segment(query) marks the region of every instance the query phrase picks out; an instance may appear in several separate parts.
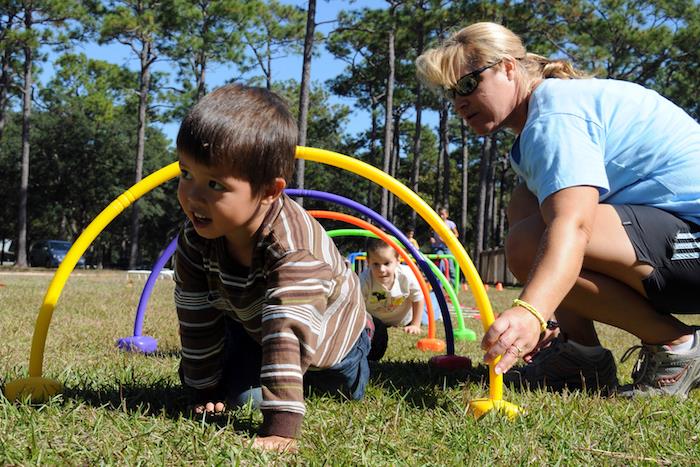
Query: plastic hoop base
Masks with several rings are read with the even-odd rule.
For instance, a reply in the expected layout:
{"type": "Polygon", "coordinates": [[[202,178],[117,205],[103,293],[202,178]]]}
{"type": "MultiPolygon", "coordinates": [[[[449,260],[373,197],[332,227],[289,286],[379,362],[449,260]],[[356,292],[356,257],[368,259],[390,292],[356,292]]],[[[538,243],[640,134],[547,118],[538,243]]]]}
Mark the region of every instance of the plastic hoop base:
{"type": "Polygon", "coordinates": [[[513,420],[523,413],[518,406],[503,400],[498,400],[482,398],[470,401],[467,410],[471,415],[478,419],[490,411],[495,410],[500,414],[506,416],[509,420],[513,420]]]}
{"type": "Polygon", "coordinates": [[[468,357],[453,355],[441,355],[432,357],[429,361],[429,366],[432,368],[451,371],[457,370],[468,369],[472,368],[472,361],[468,357]]]}
{"type": "Polygon", "coordinates": [[[424,338],[417,341],[416,347],[420,350],[426,352],[426,351],[433,352],[442,352],[446,350],[446,345],[444,341],[439,339],[431,338],[424,338]]]}
{"type": "Polygon", "coordinates": [[[130,352],[138,352],[146,354],[150,354],[156,352],[157,348],[157,340],[150,336],[131,336],[118,339],[116,344],[119,349],[130,352]]]}
{"type": "Polygon", "coordinates": [[[460,329],[454,330],[453,335],[456,340],[465,341],[476,341],[476,332],[470,329],[466,328],[464,329],[460,329]]]}
{"type": "Polygon", "coordinates": [[[55,380],[41,377],[29,377],[5,383],[4,396],[11,401],[21,401],[28,397],[31,403],[41,403],[45,402],[53,396],[62,392],[62,384],[55,380]]]}

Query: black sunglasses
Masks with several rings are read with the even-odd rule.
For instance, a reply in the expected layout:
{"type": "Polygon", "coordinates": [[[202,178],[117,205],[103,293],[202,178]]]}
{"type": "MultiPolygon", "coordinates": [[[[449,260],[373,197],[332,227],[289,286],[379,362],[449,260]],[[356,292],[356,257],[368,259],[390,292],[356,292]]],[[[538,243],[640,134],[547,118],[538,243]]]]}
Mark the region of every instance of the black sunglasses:
{"type": "Polygon", "coordinates": [[[502,60],[498,60],[497,62],[484,66],[464,75],[458,79],[455,86],[450,88],[445,89],[445,95],[448,99],[453,100],[458,96],[467,96],[474,92],[478,86],[479,82],[481,81],[480,74],[486,70],[501,63],[502,60]]]}

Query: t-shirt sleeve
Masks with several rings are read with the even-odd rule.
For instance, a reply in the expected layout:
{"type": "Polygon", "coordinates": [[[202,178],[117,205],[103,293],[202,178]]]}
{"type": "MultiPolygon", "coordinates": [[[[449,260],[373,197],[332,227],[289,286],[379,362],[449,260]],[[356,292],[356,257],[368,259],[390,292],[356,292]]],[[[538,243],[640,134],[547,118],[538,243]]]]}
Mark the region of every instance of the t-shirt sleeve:
{"type": "Polygon", "coordinates": [[[186,227],[181,230],[175,257],[175,289],[174,296],[178,319],[181,344],[182,368],[185,385],[198,389],[214,388],[220,381],[222,374],[225,333],[222,320],[224,316],[222,311],[212,306],[216,298],[210,293],[203,265],[202,251],[192,230],[186,227]]]}
{"type": "Polygon", "coordinates": [[[268,289],[262,311],[262,363],[260,379],[263,399],[261,406],[264,420],[261,429],[261,434],[294,437],[298,435],[305,410],[303,388],[303,376],[317,350],[322,323],[322,315],[326,312],[328,298],[333,288],[333,272],[329,264],[316,258],[308,251],[301,250],[291,252],[280,258],[268,269],[268,289]]]}
{"type": "Polygon", "coordinates": [[[576,186],[592,186],[597,188],[602,196],[609,191],[609,184],[605,170],[604,149],[605,143],[602,128],[595,123],[574,115],[566,114],[552,114],[537,118],[537,120],[527,126],[519,138],[519,147],[521,158],[518,165],[518,172],[525,180],[529,189],[536,195],[540,204],[550,195],[565,188],[576,186]]]}

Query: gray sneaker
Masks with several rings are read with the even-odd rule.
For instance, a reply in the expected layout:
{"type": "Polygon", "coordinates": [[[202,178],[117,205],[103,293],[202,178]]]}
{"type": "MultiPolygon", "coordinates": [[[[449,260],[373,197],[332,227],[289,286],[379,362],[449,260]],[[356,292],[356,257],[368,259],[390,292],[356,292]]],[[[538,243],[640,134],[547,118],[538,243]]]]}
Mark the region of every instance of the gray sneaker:
{"type": "Polygon", "coordinates": [[[611,352],[606,349],[597,356],[592,358],[584,355],[580,352],[570,343],[560,337],[553,340],[551,344],[537,353],[531,363],[521,367],[512,369],[504,374],[504,382],[514,386],[534,389],[539,388],[555,391],[560,391],[564,389],[612,392],[617,386],[617,371],[615,361],[611,352]]]}
{"type": "Polygon", "coordinates": [[[621,361],[626,361],[638,348],[640,352],[632,374],[633,383],[619,387],[618,396],[627,397],[664,395],[671,395],[686,398],[690,390],[696,387],[700,387],[700,327],[694,327],[694,342],[692,347],[689,351],[681,353],[673,353],[667,346],[659,345],[640,345],[632,347],[625,352],[621,361]]]}

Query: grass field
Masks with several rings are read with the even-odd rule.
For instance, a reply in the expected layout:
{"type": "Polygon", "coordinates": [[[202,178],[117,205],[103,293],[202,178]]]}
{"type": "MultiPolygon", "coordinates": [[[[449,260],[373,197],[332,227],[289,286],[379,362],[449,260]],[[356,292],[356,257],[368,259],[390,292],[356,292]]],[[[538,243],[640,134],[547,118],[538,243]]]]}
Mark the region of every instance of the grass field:
{"type": "MultiPolygon", "coordinates": [[[[113,346],[116,338],[132,335],[134,315],[144,281],[128,280],[125,272],[73,272],[58,302],[47,338],[43,375],[63,382],[65,391],[43,406],[16,405],[0,397],[0,464],[19,465],[47,464],[194,465],[224,464],[399,465],[515,465],[522,464],[611,465],[700,464],[700,389],[685,401],[668,398],[628,401],[576,393],[518,392],[506,389],[504,398],[526,410],[526,414],[512,422],[492,413],[477,421],[464,413],[469,399],[488,396],[488,388],[480,381],[469,381],[464,374],[431,374],[426,363],[430,356],[415,349],[415,338],[391,329],[388,355],[372,368],[372,376],[364,402],[344,402],[325,397],[307,398],[307,411],[298,454],[260,453],[249,448],[261,415],[245,408],[215,419],[190,419],[177,375],[179,343],[170,280],[159,280],[149,305],[143,332],[159,339],[159,354],[148,357],[120,352],[113,346]]],[[[0,268],[0,384],[27,376],[30,345],[38,310],[52,276],[50,272],[38,275],[16,274],[0,268]]],[[[626,348],[635,344],[634,338],[612,328],[600,326],[602,342],[612,350],[618,360],[626,348]]],[[[502,309],[517,294],[517,290],[489,291],[495,310],[502,309]]],[[[476,343],[457,343],[457,352],[479,362],[481,354],[476,343]]],[[[629,382],[632,360],[618,367],[621,382],[629,382]]],[[[465,323],[481,335],[481,322],[468,318],[465,323]]],[[[473,306],[473,301],[461,292],[465,305],[473,306]]]]}

